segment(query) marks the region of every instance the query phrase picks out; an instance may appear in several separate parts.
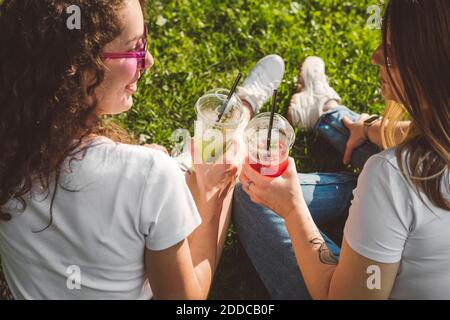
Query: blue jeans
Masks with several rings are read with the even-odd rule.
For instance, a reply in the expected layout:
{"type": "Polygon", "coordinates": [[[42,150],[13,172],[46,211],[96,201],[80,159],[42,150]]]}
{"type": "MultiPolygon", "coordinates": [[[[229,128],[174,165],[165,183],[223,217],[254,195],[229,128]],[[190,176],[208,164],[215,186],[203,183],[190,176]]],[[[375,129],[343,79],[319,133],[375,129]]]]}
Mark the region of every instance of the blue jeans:
{"type": "MultiPolygon", "coordinates": [[[[274,299],[311,299],[297,263],[288,233],[282,218],[270,210],[252,202],[239,183],[235,190],[233,200],[233,217],[236,230],[243,246],[270,295],[274,299]]],[[[329,224],[345,215],[353,197],[352,191],[356,186],[357,176],[349,173],[317,173],[315,174],[299,174],[299,179],[305,199],[314,220],[317,225],[329,224]]],[[[358,119],[360,115],[342,106],[331,109],[320,118],[315,128],[334,148],[343,153],[349,136],[348,131],[342,123],[342,117],[347,116],[354,121],[358,119]]],[[[352,161],[353,166],[362,168],[368,158],[379,151],[378,147],[367,142],[353,152],[352,161]]],[[[341,250],[326,235],[321,233],[329,248],[338,258],[341,250]]]]}

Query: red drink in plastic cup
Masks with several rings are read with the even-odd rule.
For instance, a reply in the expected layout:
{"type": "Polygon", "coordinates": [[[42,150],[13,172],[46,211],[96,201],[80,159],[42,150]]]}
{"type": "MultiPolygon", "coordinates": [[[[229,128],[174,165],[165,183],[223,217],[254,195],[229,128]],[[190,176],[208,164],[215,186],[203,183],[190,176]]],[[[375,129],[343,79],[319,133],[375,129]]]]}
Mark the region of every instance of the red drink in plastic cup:
{"type": "Polygon", "coordinates": [[[272,158],[267,159],[267,161],[262,161],[254,163],[253,164],[251,160],[250,166],[258,172],[268,177],[274,177],[272,178],[278,177],[282,175],[286,169],[288,165],[288,158],[283,154],[287,152],[285,145],[280,142],[278,147],[277,154],[273,154],[272,158]],[[281,159],[285,159],[285,160],[280,162],[281,159]]]}
{"type": "Polygon", "coordinates": [[[270,113],[262,113],[253,118],[248,125],[245,131],[245,140],[247,144],[249,160],[250,166],[263,175],[269,177],[278,177],[282,175],[288,166],[288,162],[289,153],[295,139],[294,131],[286,119],[280,115],[275,114],[271,135],[270,144],[268,139],[269,131],[270,113]]]}

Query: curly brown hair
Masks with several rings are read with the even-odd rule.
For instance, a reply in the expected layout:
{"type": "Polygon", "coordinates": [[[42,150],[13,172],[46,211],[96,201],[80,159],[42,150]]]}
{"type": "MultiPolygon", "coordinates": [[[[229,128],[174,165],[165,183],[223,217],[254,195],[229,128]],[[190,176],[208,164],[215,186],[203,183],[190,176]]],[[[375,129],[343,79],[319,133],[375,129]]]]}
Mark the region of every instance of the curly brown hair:
{"type": "MultiPolygon", "coordinates": [[[[124,0],[6,0],[0,6],[0,89],[0,221],[7,221],[11,219],[11,215],[3,209],[8,201],[16,198],[26,208],[24,196],[30,192],[35,183],[39,183],[45,192],[50,192],[50,187],[54,181],[52,204],[56,193],[60,174],[64,161],[82,158],[88,148],[86,142],[92,135],[105,135],[119,142],[131,142],[126,133],[117,126],[112,125],[95,114],[96,102],[88,103],[88,97],[93,97],[94,90],[103,82],[105,71],[101,56],[102,48],[122,33],[116,11],[124,5],[124,0]],[[81,10],[81,30],[70,30],[65,24],[69,16],[66,11],[71,5],[77,5],[81,10]],[[87,74],[93,75],[93,80],[87,83],[85,79],[87,74]]],[[[48,227],[52,222],[52,211],[50,208],[50,221],[48,227]]]]}

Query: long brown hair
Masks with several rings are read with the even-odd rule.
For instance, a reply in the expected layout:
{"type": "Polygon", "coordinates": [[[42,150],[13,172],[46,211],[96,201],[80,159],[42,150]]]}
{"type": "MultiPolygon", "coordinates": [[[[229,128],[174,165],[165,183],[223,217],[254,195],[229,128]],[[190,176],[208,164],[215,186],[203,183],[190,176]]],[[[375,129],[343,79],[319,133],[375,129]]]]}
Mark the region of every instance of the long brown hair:
{"type": "Polygon", "coordinates": [[[450,203],[446,196],[449,187],[448,172],[450,164],[450,0],[391,0],[386,8],[383,26],[383,37],[385,62],[391,82],[397,95],[402,100],[397,103],[388,103],[382,125],[382,137],[386,148],[397,144],[397,159],[404,176],[418,191],[422,191],[434,205],[446,210],[450,210],[450,203]],[[400,144],[395,140],[393,131],[396,123],[405,118],[405,113],[412,123],[400,144]],[[398,69],[402,84],[396,84],[392,75],[391,64],[392,60],[398,69]],[[386,45],[389,37],[391,44],[390,48],[386,45]]]}
{"type": "Polygon", "coordinates": [[[53,181],[54,187],[50,212],[50,226],[52,219],[52,207],[58,184],[59,177],[64,161],[78,159],[86,152],[85,142],[91,135],[104,135],[123,142],[131,141],[123,130],[100,118],[95,113],[97,102],[87,104],[88,97],[92,97],[95,89],[103,82],[105,70],[101,57],[101,52],[104,46],[120,35],[121,27],[116,12],[126,0],[5,0],[0,6],[0,91],[0,220],[8,220],[12,217],[2,209],[9,200],[16,199],[26,208],[25,195],[30,192],[35,183],[39,183],[43,190],[50,192],[49,187],[53,181]],[[75,4],[81,9],[81,30],[69,30],[66,25],[68,16],[66,9],[75,4]],[[94,81],[85,84],[84,79],[87,73],[93,75],[94,81]]]}

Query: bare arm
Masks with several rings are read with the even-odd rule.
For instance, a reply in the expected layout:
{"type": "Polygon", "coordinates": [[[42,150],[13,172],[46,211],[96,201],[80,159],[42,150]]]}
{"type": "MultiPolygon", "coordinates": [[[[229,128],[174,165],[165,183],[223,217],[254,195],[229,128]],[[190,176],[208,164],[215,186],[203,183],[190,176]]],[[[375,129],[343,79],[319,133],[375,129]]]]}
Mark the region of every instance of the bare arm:
{"type": "Polygon", "coordinates": [[[360,255],[351,248],[344,239],[339,261],[329,250],[324,240],[313,221],[305,202],[296,211],[292,212],[285,221],[293,246],[297,261],[311,296],[315,299],[388,299],[390,295],[400,263],[390,264],[382,264],[366,258],[360,255]],[[379,277],[379,285],[371,282],[372,271],[380,273],[374,275],[379,277]]]}
{"type": "Polygon", "coordinates": [[[224,217],[229,212],[223,210],[224,206],[224,201],[232,185],[231,181],[226,189],[205,201],[205,198],[200,191],[194,192],[194,197],[199,211],[203,217],[213,217],[209,220],[204,220],[202,224],[189,236],[188,241],[195,273],[203,293],[203,298],[207,298],[215,270],[217,266],[221,249],[219,242],[219,228],[224,217]]]}
{"type": "MultiPolygon", "coordinates": [[[[216,260],[216,268],[220,260],[220,259],[226,239],[231,219],[232,201],[233,193],[235,185],[235,181],[232,181],[225,195],[222,204],[222,210],[220,214],[220,219],[218,229],[216,260]]],[[[198,185],[196,175],[186,175],[186,180],[190,190],[197,202],[200,196],[199,195],[198,185]]],[[[235,167],[237,167],[237,175],[239,175],[242,168],[242,164],[244,161],[246,153],[246,148],[240,147],[237,155],[232,157],[235,167]]],[[[243,130],[247,125],[253,115],[252,107],[244,100],[244,118],[240,129],[243,130]]],[[[243,134],[237,133],[238,137],[242,138],[243,134]]],[[[245,142],[242,141],[238,141],[241,145],[245,142]]]]}
{"type": "Polygon", "coordinates": [[[363,257],[349,247],[345,241],[339,259],[332,254],[314,222],[303,197],[298,178],[294,160],[290,158],[288,167],[281,177],[273,179],[261,175],[246,163],[241,176],[242,185],[246,187],[248,180],[252,181],[251,186],[244,188],[252,201],[271,209],[284,219],[290,237],[297,261],[310,294],[315,299],[385,299],[389,297],[397,272],[399,264],[382,264],[363,257]],[[370,274],[368,274],[368,266],[375,266],[379,268],[381,287],[373,291],[367,284],[370,274]]]}
{"type": "Polygon", "coordinates": [[[199,211],[205,213],[205,210],[212,218],[205,221],[186,239],[171,248],[161,251],[151,251],[147,249],[145,253],[145,258],[146,270],[154,295],[154,299],[193,299],[198,300],[207,298],[212,280],[216,264],[217,242],[221,203],[213,201],[208,204],[202,203],[197,204],[199,211]]]}
{"type": "MultiPolygon", "coordinates": [[[[159,252],[146,250],[145,255],[146,272],[150,282],[155,299],[207,299],[215,269],[218,264],[227,233],[230,220],[232,194],[236,178],[243,160],[242,147],[238,155],[233,157],[234,161],[231,165],[197,166],[195,174],[186,175],[186,181],[202,218],[202,224],[186,239],[171,248],[159,252]]],[[[252,114],[251,108],[244,106],[244,115],[243,128],[247,124],[252,114]]]]}
{"type": "MultiPolygon", "coordinates": [[[[343,158],[343,164],[349,164],[351,159],[352,154],[354,150],[367,141],[364,131],[364,121],[370,116],[367,114],[362,114],[359,120],[354,122],[347,117],[344,117],[343,122],[344,126],[349,130],[350,135],[346,145],[346,147],[343,158]]],[[[373,124],[369,127],[367,134],[369,141],[377,145],[381,148],[383,148],[382,141],[381,123],[381,119],[373,124]]],[[[410,121],[402,121],[398,122],[395,128],[394,137],[395,141],[400,142],[404,137],[410,125],[410,121]]]]}

